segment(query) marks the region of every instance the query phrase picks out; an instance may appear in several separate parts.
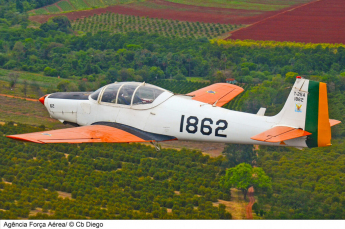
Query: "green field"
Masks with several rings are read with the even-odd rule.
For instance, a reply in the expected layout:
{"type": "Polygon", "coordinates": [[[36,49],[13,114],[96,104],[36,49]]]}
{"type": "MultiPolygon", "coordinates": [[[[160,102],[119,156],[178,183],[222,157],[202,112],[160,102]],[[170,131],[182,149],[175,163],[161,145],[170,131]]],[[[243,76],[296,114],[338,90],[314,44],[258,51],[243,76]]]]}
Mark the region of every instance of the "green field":
{"type": "Polygon", "coordinates": [[[270,11],[274,11],[283,9],[291,6],[293,5],[309,2],[312,0],[297,0],[293,1],[277,0],[272,1],[270,0],[258,0],[254,1],[250,0],[232,1],[226,0],[166,0],[171,2],[189,5],[201,6],[206,7],[212,7],[227,8],[236,9],[251,10],[270,11]]]}
{"type": "Polygon", "coordinates": [[[96,15],[81,19],[72,22],[73,29],[85,32],[97,33],[99,31],[109,31],[115,33],[120,33],[134,31],[144,31],[150,33],[157,33],[161,35],[168,36],[193,37],[202,37],[213,38],[221,35],[238,28],[238,25],[208,23],[190,22],[142,17],[110,13],[105,13],[107,14],[96,15]]]}
{"type": "Polygon", "coordinates": [[[61,12],[59,8],[55,5],[50,5],[52,6],[47,6],[46,9],[51,13],[57,13],[61,12]]]}
{"type": "Polygon", "coordinates": [[[34,13],[39,14],[48,14],[48,12],[45,8],[41,8],[34,11],[36,12],[34,13]]]}
{"type": "Polygon", "coordinates": [[[87,2],[89,6],[94,7],[102,7],[105,5],[99,0],[86,0],[86,2],[87,2]]]}
{"type": "Polygon", "coordinates": [[[20,123],[39,126],[44,125],[49,128],[60,128],[65,126],[62,123],[54,119],[49,118],[49,115],[46,108],[39,102],[29,101],[23,99],[4,97],[6,96],[0,96],[0,122],[7,122],[12,121],[16,123],[20,123]]]}
{"type": "MultiPolygon", "coordinates": [[[[15,72],[19,74],[20,76],[18,80],[18,83],[22,83],[25,80],[29,81],[33,81],[37,82],[38,85],[44,87],[48,87],[52,85],[56,85],[55,86],[64,79],[55,77],[51,77],[45,76],[42,74],[33,73],[21,71],[13,71],[4,69],[0,69],[0,80],[6,81],[8,82],[9,81],[8,74],[12,72],[15,72]]],[[[74,81],[70,79],[69,79],[69,81],[74,81]]]]}
{"type": "Polygon", "coordinates": [[[74,10],[73,6],[68,2],[66,1],[62,1],[58,3],[57,3],[60,8],[64,11],[72,11],[74,10]]]}
{"type": "Polygon", "coordinates": [[[209,80],[204,79],[206,78],[200,77],[186,77],[187,81],[194,82],[198,82],[209,83],[209,80]]]}
{"type": "Polygon", "coordinates": [[[82,0],[70,0],[70,3],[78,10],[89,9],[90,7],[82,0]]]}

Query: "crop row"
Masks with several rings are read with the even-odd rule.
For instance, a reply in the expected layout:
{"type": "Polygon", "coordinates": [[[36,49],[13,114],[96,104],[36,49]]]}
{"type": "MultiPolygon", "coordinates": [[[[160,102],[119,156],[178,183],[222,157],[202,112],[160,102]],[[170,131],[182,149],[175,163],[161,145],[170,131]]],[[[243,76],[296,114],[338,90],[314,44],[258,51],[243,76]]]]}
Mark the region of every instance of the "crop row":
{"type": "MultiPolygon", "coordinates": [[[[188,93],[210,85],[209,83],[203,82],[178,81],[164,80],[159,80],[153,83],[153,84],[168,90],[174,93],[179,94],[186,94],[188,93]]],[[[241,110],[242,103],[241,105],[240,101],[242,97],[245,93],[245,91],[249,90],[252,86],[249,84],[240,84],[239,86],[243,88],[245,90],[244,92],[240,94],[228,103],[222,107],[227,109],[234,110],[241,110]]]]}
{"type": "Polygon", "coordinates": [[[167,36],[176,35],[186,37],[190,36],[211,38],[225,33],[237,28],[237,25],[221,24],[210,23],[188,22],[175,20],[171,20],[151,18],[118,14],[110,13],[97,15],[73,21],[72,26],[74,30],[80,30],[86,32],[96,33],[99,31],[122,32],[141,31],[145,31],[149,33],[156,33],[167,36]]]}
{"type": "Polygon", "coordinates": [[[32,14],[39,15],[53,13],[58,13],[71,11],[78,10],[83,10],[96,8],[100,8],[108,6],[122,4],[126,3],[135,2],[135,0],[71,0],[67,1],[65,0],[57,3],[56,3],[59,7],[58,7],[54,4],[47,6],[44,8],[40,8],[30,12],[32,14]],[[61,10],[59,9],[60,6],[61,10]]]}
{"type": "Polygon", "coordinates": [[[232,110],[237,110],[237,111],[241,110],[242,103],[241,105],[240,101],[242,97],[245,93],[245,91],[249,90],[251,87],[251,85],[247,84],[241,84],[238,86],[241,86],[244,90],[244,92],[243,92],[237,96],[232,100],[228,103],[223,106],[223,108],[229,109],[232,110]]]}

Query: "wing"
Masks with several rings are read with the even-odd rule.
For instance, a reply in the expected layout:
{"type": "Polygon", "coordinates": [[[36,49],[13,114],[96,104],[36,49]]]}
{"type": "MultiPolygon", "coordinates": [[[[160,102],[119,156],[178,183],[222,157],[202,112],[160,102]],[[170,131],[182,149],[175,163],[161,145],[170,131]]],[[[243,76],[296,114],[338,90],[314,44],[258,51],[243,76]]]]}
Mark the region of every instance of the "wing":
{"type": "Polygon", "coordinates": [[[230,101],[239,94],[244,91],[244,89],[238,86],[232,84],[224,83],[218,83],[208,86],[187,94],[188,95],[194,97],[191,99],[198,101],[214,105],[215,106],[221,107],[222,106],[230,101]]]}
{"type": "Polygon", "coordinates": [[[80,127],[38,132],[25,134],[14,135],[6,136],[13,139],[25,141],[39,143],[91,143],[96,142],[119,143],[141,142],[160,141],[176,140],[176,138],[171,136],[163,135],[156,134],[147,132],[128,126],[116,123],[99,122],[93,125],[80,127]]]}
{"type": "Polygon", "coordinates": [[[277,126],[252,137],[251,138],[251,139],[259,141],[275,143],[300,137],[310,135],[312,134],[308,132],[303,130],[285,126],[277,126]]]}

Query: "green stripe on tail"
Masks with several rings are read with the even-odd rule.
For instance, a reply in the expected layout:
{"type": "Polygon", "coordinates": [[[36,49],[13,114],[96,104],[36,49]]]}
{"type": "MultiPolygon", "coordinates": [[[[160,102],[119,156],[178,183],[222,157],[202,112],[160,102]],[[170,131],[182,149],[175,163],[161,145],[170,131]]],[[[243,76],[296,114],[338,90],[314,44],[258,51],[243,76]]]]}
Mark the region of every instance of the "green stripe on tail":
{"type": "Polygon", "coordinates": [[[308,136],[306,143],[309,148],[316,147],[318,147],[318,124],[319,96],[319,82],[311,81],[309,81],[308,92],[307,107],[306,120],[305,127],[305,131],[312,133],[312,135],[308,136]]]}

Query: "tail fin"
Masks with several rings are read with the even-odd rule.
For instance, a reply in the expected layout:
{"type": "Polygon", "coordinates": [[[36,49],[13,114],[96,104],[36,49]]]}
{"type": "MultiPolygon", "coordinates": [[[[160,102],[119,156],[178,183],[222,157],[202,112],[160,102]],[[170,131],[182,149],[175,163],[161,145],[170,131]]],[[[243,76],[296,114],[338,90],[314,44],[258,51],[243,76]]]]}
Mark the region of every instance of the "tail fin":
{"type": "Polygon", "coordinates": [[[331,145],[331,127],[329,119],[327,92],[327,86],[325,83],[312,81],[307,79],[297,78],[295,83],[283,108],[280,113],[275,116],[276,120],[279,124],[302,129],[308,132],[312,133],[312,135],[308,136],[306,143],[309,148],[314,147],[322,147],[331,145]]]}

